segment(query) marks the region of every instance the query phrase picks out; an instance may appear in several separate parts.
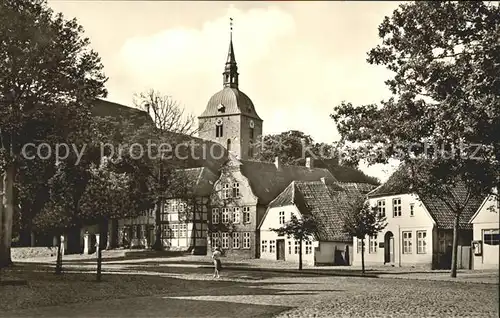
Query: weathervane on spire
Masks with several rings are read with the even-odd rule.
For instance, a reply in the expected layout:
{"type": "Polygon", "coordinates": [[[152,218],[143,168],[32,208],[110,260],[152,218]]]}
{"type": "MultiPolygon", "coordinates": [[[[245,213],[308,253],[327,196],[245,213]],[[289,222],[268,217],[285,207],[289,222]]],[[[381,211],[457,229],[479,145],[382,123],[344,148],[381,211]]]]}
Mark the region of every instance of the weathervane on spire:
{"type": "Polygon", "coordinates": [[[228,18],[230,19],[230,36],[232,40],[233,23],[233,19],[232,17],[228,18]]]}

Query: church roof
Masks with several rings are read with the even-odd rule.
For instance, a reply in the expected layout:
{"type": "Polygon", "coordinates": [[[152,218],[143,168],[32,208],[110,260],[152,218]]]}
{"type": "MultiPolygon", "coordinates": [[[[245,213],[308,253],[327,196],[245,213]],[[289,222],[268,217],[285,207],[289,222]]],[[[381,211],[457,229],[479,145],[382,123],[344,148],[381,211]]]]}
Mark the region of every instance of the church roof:
{"type": "Polygon", "coordinates": [[[248,179],[253,192],[258,198],[259,204],[266,205],[274,199],[293,181],[318,181],[322,178],[333,181],[337,181],[327,169],[317,168],[308,168],[304,166],[284,165],[283,163],[278,170],[274,163],[250,160],[240,160],[241,163],[240,170],[244,176],[248,179]]]}
{"type": "Polygon", "coordinates": [[[152,123],[152,119],[145,111],[135,108],[112,102],[102,99],[96,99],[92,108],[91,109],[91,114],[95,117],[113,117],[119,120],[126,119],[131,121],[134,125],[141,126],[147,123],[152,123]]]}
{"type": "Polygon", "coordinates": [[[214,94],[210,99],[204,112],[198,118],[206,117],[221,116],[239,114],[243,114],[258,120],[262,120],[258,115],[250,98],[245,94],[236,88],[228,87],[224,87],[222,90],[214,94]],[[221,111],[220,107],[223,107],[223,111],[221,111]]]}
{"type": "MultiPolygon", "coordinates": [[[[215,142],[188,135],[172,132],[165,132],[164,141],[167,140],[173,145],[186,145],[177,147],[169,163],[172,168],[180,169],[199,168],[204,167],[209,169],[216,174],[227,159],[227,150],[221,145],[215,142]]],[[[118,123],[129,121],[138,129],[145,124],[153,124],[151,117],[145,112],[139,109],[130,107],[100,99],[97,99],[91,111],[94,117],[110,117],[115,118],[118,123]]]]}

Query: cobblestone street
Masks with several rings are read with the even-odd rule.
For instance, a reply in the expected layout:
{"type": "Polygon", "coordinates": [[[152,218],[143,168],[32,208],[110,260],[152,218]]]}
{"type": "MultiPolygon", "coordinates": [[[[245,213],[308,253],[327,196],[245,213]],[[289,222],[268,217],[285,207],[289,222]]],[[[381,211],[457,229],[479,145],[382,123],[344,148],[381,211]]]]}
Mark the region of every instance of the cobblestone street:
{"type": "MultiPolygon", "coordinates": [[[[297,275],[242,271],[228,271],[218,280],[213,280],[210,269],[202,268],[170,268],[164,271],[149,272],[149,279],[165,287],[156,294],[152,292],[149,296],[118,296],[108,295],[106,300],[81,301],[71,304],[61,304],[57,306],[41,306],[4,312],[0,316],[11,317],[192,317],[390,317],[401,317],[405,316],[420,317],[438,316],[443,317],[498,317],[498,285],[439,281],[409,280],[386,278],[337,277],[297,275]]],[[[107,281],[120,280],[119,275],[111,275],[107,273],[107,281]]],[[[87,282],[88,288],[99,288],[98,285],[87,282]]],[[[129,283],[130,289],[134,288],[133,281],[129,283]]],[[[103,294],[107,292],[101,286],[103,294]]],[[[132,273],[122,272],[127,276],[132,273]]]]}

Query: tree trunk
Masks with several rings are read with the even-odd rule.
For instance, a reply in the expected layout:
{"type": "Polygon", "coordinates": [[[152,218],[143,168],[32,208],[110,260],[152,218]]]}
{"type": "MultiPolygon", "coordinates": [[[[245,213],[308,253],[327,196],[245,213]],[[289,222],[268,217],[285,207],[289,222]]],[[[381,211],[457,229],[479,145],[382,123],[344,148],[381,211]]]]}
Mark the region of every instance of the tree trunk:
{"type": "Polygon", "coordinates": [[[27,219],[22,219],[19,241],[20,241],[20,246],[25,247],[32,247],[32,230],[31,221],[25,220],[27,219]]]}
{"type": "Polygon", "coordinates": [[[299,241],[299,270],[302,270],[303,266],[302,261],[302,237],[299,241]]]}
{"type": "Polygon", "coordinates": [[[96,279],[99,283],[101,281],[102,263],[102,250],[100,246],[99,245],[101,244],[97,245],[97,275],[96,279]]]}
{"type": "Polygon", "coordinates": [[[198,209],[203,209],[203,205],[198,206],[196,199],[196,198],[192,200],[191,201],[191,205],[192,203],[191,209],[193,212],[192,219],[191,221],[193,225],[192,237],[193,243],[192,242],[193,250],[193,254],[197,253],[196,252],[197,229],[197,220],[196,215],[198,211],[198,209]]]}
{"type": "Polygon", "coordinates": [[[155,241],[153,247],[153,249],[159,251],[163,249],[161,228],[161,217],[162,201],[158,199],[155,210],[155,241]]]}
{"type": "Polygon", "coordinates": [[[460,214],[456,214],[455,216],[453,230],[452,256],[451,267],[451,274],[450,276],[454,278],[457,277],[457,267],[458,247],[458,238],[459,224],[460,214]]]}
{"type": "Polygon", "coordinates": [[[107,249],[113,249],[117,247],[118,245],[118,220],[116,219],[111,219],[110,222],[110,228],[108,234],[108,240],[107,249]]]}
{"type": "Polygon", "coordinates": [[[0,259],[0,268],[12,264],[11,257],[12,224],[13,220],[14,204],[13,204],[15,168],[14,164],[10,163],[5,169],[3,174],[2,187],[3,191],[2,206],[0,210],[0,259]]]}
{"type": "Polygon", "coordinates": [[[56,239],[57,243],[57,252],[56,263],[55,274],[61,274],[62,272],[62,262],[61,243],[61,234],[58,234],[56,239]]]}
{"type": "Polygon", "coordinates": [[[362,271],[363,276],[365,273],[365,262],[364,258],[365,248],[364,239],[365,238],[361,239],[361,255],[362,271]]]}

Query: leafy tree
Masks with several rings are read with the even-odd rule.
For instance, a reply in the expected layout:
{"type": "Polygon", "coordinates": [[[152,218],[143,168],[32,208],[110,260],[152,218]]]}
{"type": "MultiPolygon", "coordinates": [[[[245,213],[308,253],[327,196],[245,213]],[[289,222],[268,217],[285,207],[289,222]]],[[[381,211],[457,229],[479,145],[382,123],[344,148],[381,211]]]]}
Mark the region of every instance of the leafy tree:
{"type": "Polygon", "coordinates": [[[362,271],[363,275],[365,272],[365,264],[364,260],[365,248],[365,240],[366,236],[375,236],[387,226],[386,219],[378,213],[377,207],[371,207],[367,201],[365,201],[363,197],[360,196],[351,202],[349,210],[345,213],[343,218],[344,224],[344,229],[348,234],[361,240],[361,249],[362,271]]]}
{"type": "Polygon", "coordinates": [[[304,240],[312,240],[317,231],[317,223],[313,216],[309,215],[304,215],[299,219],[296,215],[292,214],[290,221],[286,222],[282,227],[275,229],[270,230],[276,232],[280,235],[287,235],[288,238],[293,237],[297,241],[299,241],[299,270],[302,270],[303,265],[302,258],[302,248],[304,240]]]}
{"type": "Polygon", "coordinates": [[[279,134],[263,136],[258,142],[257,146],[261,148],[260,152],[256,153],[255,158],[267,162],[274,162],[275,158],[279,157],[282,163],[292,165],[299,165],[304,166],[306,161],[306,157],[311,157],[314,161],[314,166],[327,169],[341,182],[353,182],[368,183],[378,185],[379,183],[378,179],[368,176],[357,168],[358,162],[351,165],[339,162],[337,144],[317,143],[308,135],[300,131],[291,130],[279,134]]]}
{"type": "Polygon", "coordinates": [[[305,165],[305,157],[312,156],[323,159],[333,159],[335,155],[335,150],[334,146],[323,143],[315,143],[312,137],[300,131],[290,130],[279,134],[262,136],[258,142],[261,150],[255,156],[259,159],[264,161],[273,162],[277,155],[284,164],[295,165],[305,165]]]}
{"type": "Polygon", "coordinates": [[[134,191],[131,181],[131,176],[124,173],[119,174],[114,172],[109,169],[109,163],[105,160],[98,166],[92,166],[90,170],[91,176],[90,180],[82,197],[81,202],[80,212],[78,216],[82,224],[99,224],[100,239],[97,248],[97,281],[101,281],[102,248],[104,248],[105,235],[107,232],[107,220],[128,217],[136,217],[143,211],[137,208],[137,202],[140,201],[140,197],[135,197],[138,193],[134,191]]]}
{"type": "Polygon", "coordinates": [[[65,20],[61,14],[55,14],[49,9],[45,0],[4,0],[0,4],[0,67],[2,71],[0,75],[0,149],[3,175],[2,186],[4,195],[0,210],[2,223],[0,227],[0,267],[10,262],[10,252],[12,221],[14,205],[14,184],[17,173],[23,164],[22,155],[23,144],[47,142],[53,145],[56,142],[81,144],[85,141],[90,115],[90,107],[95,98],[107,94],[104,85],[106,79],[102,72],[102,65],[97,53],[88,48],[89,39],[82,37],[83,28],[74,20],[65,20]]]}
{"type": "Polygon", "coordinates": [[[332,116],[345,142],[354,143],[362,146],[363,152],[358,147],[354,162],[363,156],[373,163],[386,163],[389,158],[400,159],[405,165],[409,182],[413,190],[442,201],[455,213],[451,276],[456,278],[459,218],[471,198],[481,198],[499,182],[500,144],[500,114],[499,101],[500,81],[500,45],[498,38],[500,19],[500,8],[494,4],[482,2],[422,2],[403,3],[390,17],[386,17],[379,27],[379,34],[382,43],[368,53],[369,64],[383,65],[394,72],[394,77],[386,82],[394,96],[380,105],[365,105],[357,106],[344,102],[336,107],[332,116]],[[453,194],[458,186],[464,187],[464,197],[457,203],[453,194]]]}
{"type": "Polygon", "coordinates": [[[33,229],[38,232],[42,232],[46,234],[51,234],[56,237],[57,247],[56,267],[55,271],[56,275],[62,273],[61,235],[69,230],[80,227],[81,223],[78,217],[78,203],[83,192],[82,187],[78,188],[74,187],[76,181],[73,176],[78,175],[69,169],[65,169],[64,164],[58,165],[56,174],[48,181],[49,191],[48,201],[44,205],[41,210],[33,219],[33,229]]]}
{"type": "Polygon", "coordinates": [[[165,201],[168,197],[167,193],[173,189],[178,189],[186,188],[186,184],[174,176],[176,169],[183,167],[186,155],[189,156],[188,139],[195,132],[193,116],[186,114],[183,107],[169,96],[164,95],[154,90],[135,95],[135,105],[150,115],[153,123],[146,123],[139,128],[130,126],[134,131],[129,131],[124,138],[126,142],[124,154],[112,157],[112,162],[116,170],[133,174],[136,181],[137,189],[142,192],[147,201],[154,205],[155,221],[155,241],[153,248],[159,250],[163,249],[161,237],[161,216],[165,201]],[[132,146],[135,144],[143,145],[142,149],[132,146]]]}

